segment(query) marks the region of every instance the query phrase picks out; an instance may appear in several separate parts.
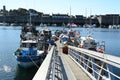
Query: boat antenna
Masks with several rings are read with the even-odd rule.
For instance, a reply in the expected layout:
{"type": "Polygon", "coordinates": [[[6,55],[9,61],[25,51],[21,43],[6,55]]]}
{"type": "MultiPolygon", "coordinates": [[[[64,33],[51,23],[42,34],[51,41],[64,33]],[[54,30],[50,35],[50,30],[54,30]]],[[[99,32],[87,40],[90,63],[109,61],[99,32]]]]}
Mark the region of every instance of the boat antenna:
{"type": "Polygon", "coordinates": [[[90,37],[93,33],[92,34],[93,28],[87,28],[87,36],[89,36],[90,37]]]}
{"type": "Polygon", "coordinates": [[[71,27],[71,16],[72,18],[71,13],[71,4],[70,7],[70,29],[71,27]]]}
{"type": "Polygon", "coordinates": [[[29,12],[29,17],[30,21],[29,23],[31,26],[31,18],[32,14],[30,10],[29,12]]]}
{"type": "Polygon", "coordinates": [[[85,25],[87,25],[87,9],[85,9],[85,17],[86,15],[85,25]]]}
{"type": "Polygon", "coordinates": [[[91,16],[92,12],[90,8],[90,27],[92,27],[92,19],[91,21],[92,14],[91,16]]]}

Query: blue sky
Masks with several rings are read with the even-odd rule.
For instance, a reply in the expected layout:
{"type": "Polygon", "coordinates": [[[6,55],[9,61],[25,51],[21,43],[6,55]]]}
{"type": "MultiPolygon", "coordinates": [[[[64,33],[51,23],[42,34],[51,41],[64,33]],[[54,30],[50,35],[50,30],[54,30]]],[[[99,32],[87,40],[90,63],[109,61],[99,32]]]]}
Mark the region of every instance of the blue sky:
{"type": "Polygon", "coordinates": [[[24,8],[28,9],[31,8],[36,10],[40,12],[46,13],[47,14],[58,13],[65,14],[70,13],[70,5],[71,7],[71,14],[74,15],[82,15],[89,16],[91,13],[91,15],[110,14],[119,14],[120,12],[120,0],[0,0],[0,9],[2,9],[3,5],[6,5],[6,9],[8,10],[13,9],[24,8]]]}

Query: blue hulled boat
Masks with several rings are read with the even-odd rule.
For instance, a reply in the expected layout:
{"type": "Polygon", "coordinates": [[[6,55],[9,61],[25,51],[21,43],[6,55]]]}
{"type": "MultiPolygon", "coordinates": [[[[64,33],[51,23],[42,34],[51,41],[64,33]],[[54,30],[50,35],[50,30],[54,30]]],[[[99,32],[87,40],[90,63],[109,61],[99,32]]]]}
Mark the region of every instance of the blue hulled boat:
{"type": "Polygon", "coordinates": [[[19,65],[26,68],[32,66],[36,64],[40,61],[41,55],[45,52],[42,50],[38,50],[37,45],[38,45],[38,41],[34,40],[24,40],[26,41],[21,41],[21,44],[20,49],[19,47],[15,53],[15,55],[17,59],[19,65]]]}
{"type": "Polygon", "coordinates": [[[45,49],[44,50],[43,43],[39,41],[42,41],[40,40],[40,36],[38,35],[40,35],[39,31],[36,30],[34,26],[29,26],[31,25],[22,27],[22,31],[20,37],[21,37],[20,46],[16,51],[15,54],[16,57],[19,65],[26,68],[37,64],[40,60],[40,59],[43,54],[45,49]]]}

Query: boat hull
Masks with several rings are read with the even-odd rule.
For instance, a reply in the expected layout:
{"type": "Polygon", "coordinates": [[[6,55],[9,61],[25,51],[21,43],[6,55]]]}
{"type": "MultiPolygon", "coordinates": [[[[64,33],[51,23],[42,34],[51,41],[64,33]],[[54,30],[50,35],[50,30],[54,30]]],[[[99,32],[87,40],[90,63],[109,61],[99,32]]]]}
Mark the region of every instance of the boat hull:
{"type": "Polygon", "coordinates": [[[35,64],[32,62],[19,62],[18,60],[18,65],[24,68],[28,68],[34,66],[34,65],[39,63],[39,61],[36,61],[35,64]]]}
{"type": "Polygon", "coordinates": [[[28,68],[34,66],[40,62],[41,56],[17,56],[18,65],[22,66],[20,67],[28,68]]]}

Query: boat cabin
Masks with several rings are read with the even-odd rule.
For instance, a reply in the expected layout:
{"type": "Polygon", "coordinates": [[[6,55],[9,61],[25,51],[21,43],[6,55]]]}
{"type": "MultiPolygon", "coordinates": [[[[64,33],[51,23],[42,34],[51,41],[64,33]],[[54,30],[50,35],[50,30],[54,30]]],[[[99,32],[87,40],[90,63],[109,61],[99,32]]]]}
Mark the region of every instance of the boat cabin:
{"type": "Polygon", "coordinates": [[[72,30],[68,30],[68,36],[71,37],[75,37],[74,33],[76,33],[72,30]]]}
{"type": "Polygon", "coordinates": [[[25,48],[36,48],[37,46],[37,41],[27,40],[26,41],[22,41],[21,44],[22,47],[25,48]]]}
{"type": "Polygon", "coordinates": [[[92,37],[81,37],[81,40],[80,47],[83,48],[91,50],[96,50],[97,43],[95,41],[92,37]]]}
{"type": "Polygon", "coordinates": [[[21,41],[21,42],[22,52],[21,50],[22,54],[23,55],[37,55],[37,41],[29,40],[25,40],[27,41],[21,41]]]}

